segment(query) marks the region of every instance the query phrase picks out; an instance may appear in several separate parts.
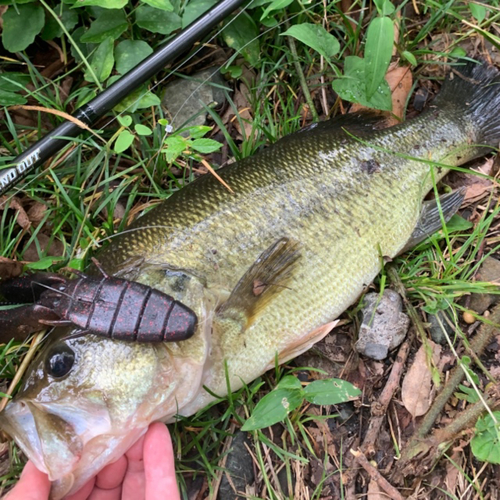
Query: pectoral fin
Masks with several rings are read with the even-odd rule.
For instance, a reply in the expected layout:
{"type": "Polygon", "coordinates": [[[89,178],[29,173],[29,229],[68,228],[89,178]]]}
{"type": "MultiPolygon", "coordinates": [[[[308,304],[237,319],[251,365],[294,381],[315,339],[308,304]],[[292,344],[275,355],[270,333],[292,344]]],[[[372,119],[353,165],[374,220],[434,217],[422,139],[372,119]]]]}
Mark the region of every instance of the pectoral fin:
{"type": "Polygon", "coordinates": [[[460,189],[454,192],[444,195],[440,197],[439,206],[436,200],[432,200],[423,202],[419,219],[415,228],[410,238],[400,253],[406,252],[431,235],[435,232],[442,228],[442,223],[440,214],[441,212],[446,223],[448,222],[461,206],[465,196],[465,189],[460,189]]]}
{"type": "Polygon", "coordinates": [[[286,289],[286,283],[293,273],[294,265],[299,257],[299,246],[297,242],[287,238],[281,238],[261,254],[240,280],[225,303],[219,309],[216,315],[220,318],[230,318],[241,322],[241,328],[247,327],[262,308],[277,294],[286,289]]]}

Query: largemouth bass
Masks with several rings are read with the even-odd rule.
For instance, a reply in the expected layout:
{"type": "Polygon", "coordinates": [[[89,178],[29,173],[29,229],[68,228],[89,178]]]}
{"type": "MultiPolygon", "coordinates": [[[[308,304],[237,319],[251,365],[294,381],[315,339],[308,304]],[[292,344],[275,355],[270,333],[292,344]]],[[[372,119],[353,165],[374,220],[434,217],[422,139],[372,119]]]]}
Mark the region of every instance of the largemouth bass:
{"type": "MultiPolygon", "coordinates": [[[[53,496],[57,499],[80,488],[89,479],[133,444],[154,420],[172,421],[176,414],[189,416],[214,399],[202,386],[221,396],[227,393],[226,367],[232,391],[255,379],[279,361],[289,360],[312,346],[330,331],[336,318],[356,300],[381,269],[383,257],[394,257],[410,244],[440,227],[439,203],[422,201],[433,185],[448,172],[448,167],[462,164],[500,145],[500,77],[497,70],[484,64],[468,63],[452,75],[431,107],[416,119],[379,131],[361,118],[348,117],[321,124],[285,138],[258,154],[220,170],[221,177],[232,188],[232,194],[212,176],[204,176],[178,192],[142,218],[98,256],[101,263],[110,273],[147,284],[183,302],[197,313],[199,322],[195,335],[187,341],[160,345],[119,342],[91,336],[50,342],[33,363],[18,394],[1,415],[1,427],[11,435],[39,469],[47,472],[54,483],[53,496]]],[[[456,205],[456,196],[443,199],[443,210],[456,205]]]]}

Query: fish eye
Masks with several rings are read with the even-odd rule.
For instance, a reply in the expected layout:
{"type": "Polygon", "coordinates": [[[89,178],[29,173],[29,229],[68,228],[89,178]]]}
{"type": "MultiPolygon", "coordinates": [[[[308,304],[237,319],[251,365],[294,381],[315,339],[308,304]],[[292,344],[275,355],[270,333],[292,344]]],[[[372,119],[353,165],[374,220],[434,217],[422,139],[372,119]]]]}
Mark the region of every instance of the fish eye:
{"type": "Polygon", "coordinates": [[[66,344],[60,344],[62,345],[55,346],[48,354],[45,361],[45,369],[46,373],[55,378],[61,378],[68,374],[73,366],[75,358],[75,354],[73,350],[69,348],[66,344]]]}

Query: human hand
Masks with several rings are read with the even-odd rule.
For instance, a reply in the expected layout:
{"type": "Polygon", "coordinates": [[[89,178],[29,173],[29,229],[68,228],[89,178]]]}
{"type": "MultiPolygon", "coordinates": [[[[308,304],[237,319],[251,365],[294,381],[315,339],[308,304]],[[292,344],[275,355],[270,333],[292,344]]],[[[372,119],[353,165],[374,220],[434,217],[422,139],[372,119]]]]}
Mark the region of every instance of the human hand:
{"type": "MultiPolygon", "coordinates": [[[[171,439],[167,427],[160,423],[154,423],[149,428],[145,435],[126,452],[120,459],[104,468],[96,477],[92,479],[76,493],[64,499],[68,500],[180,500],[178,488],[175,477],[174,457],[171,439]]],[[[49,500],[50,482],[45,474],[38,471],[32,463],[28,462],[17,485],[6,497],[5,500],[49,500]]]]}

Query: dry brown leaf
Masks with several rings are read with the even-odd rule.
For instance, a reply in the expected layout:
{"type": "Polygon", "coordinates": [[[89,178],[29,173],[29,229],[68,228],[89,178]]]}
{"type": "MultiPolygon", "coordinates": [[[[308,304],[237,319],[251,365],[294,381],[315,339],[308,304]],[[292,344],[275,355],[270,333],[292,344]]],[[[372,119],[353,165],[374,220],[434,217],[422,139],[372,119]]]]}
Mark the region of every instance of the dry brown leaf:
{"type": "Polygon", "coordinates": [[[8,209],[9,208],[17,211],[17,215],[16,222],[20,225],[22,229],[27,230],[31,224],[28,216],[22,205],[20,200],[16,197],[12,197],[2,196],[0,199],[0,210],[8,209]]]}
{"type": "Polygon", "coordinates": [[[454,451],[450,461],[446,461],[446,476],[444,480],[444,484],[446,485],[446,492],[452,495],[456,495],[457,491],[460,469],[462,465],[463,459],[463,454],[456,451],[454,451]]]}
{"type": "Polygon", "coordinates": [[[62,256],[64,253],[64,246],[61,241],[57,240],[52,240],[50,243],[50,237],[42,233],[38,233],[37,237],[38,247],[34,240],[25,250],[23,255],[24,259],[30,262],[34,262],[40,260],[39,248],[41,253],[45,252],[46,255],[51,256],[62,256]]]}
{"type": "MultiPolygon", "coordinates": [[[[425,350],[425,346],[422,345],[415,356],[415,358],[403,381],[401,391],[403,404],[410,414],[414,417],[420,416],[426,413],[430,406],[433,394],[431,370],[427,363],[425,350]]],[[[441,346],[430,341],[428,341],[433,351],[433,362],[437,367],[441,351],[441,346]]]]}
{"type": "Polygon", "coordinates": [[[401,120],[397,120],[392,115],[389,120],[390,125],[398,123],[403,119],[406,102],[409,94],[412,88],[413,82],[412,74],[409,66],[405,67],[400,66],[396,66],[391,69],[391,66],[385,77],[391,90],[392,98],[392,104],[393,106],[392,113],[401,120]]]}
{"type": "Polygon", "coordinates": [[[367,496],[367,500],[388,500],[388,497],[386,493],[380,488],[378,484],[375,480],[371,479],[368,488],[367,496]]]}
{"type": "Polygon", "coordinates": [[[23,265],[22,263],[8,258],[0,256],[0,278],[1,280],[17,277],[22,273],[23,265]]]}
{"type": "Polygon", "coordinates": [[[48,209],[47,203],[36,202],[28,209],[27,214],[31,223],[36,227],[37,227],[44,217],[48,209]]]}
{"type": "Polygon", "coordinates": [[[247,139],[251,137],[253,132],[254,133],[252,124],[253,118],[250,111],[251,107],[248,99],[249,91],[247,87],[242,83],[239,88],[234,94],[233,101],[240,118],[235,115],[233,107],[228,107],[222,118],[223,123],[232,122],[239,134],[241,140],[243,137],[243,133],[240,122],[243,122],[243,129],[247,139]]]}

